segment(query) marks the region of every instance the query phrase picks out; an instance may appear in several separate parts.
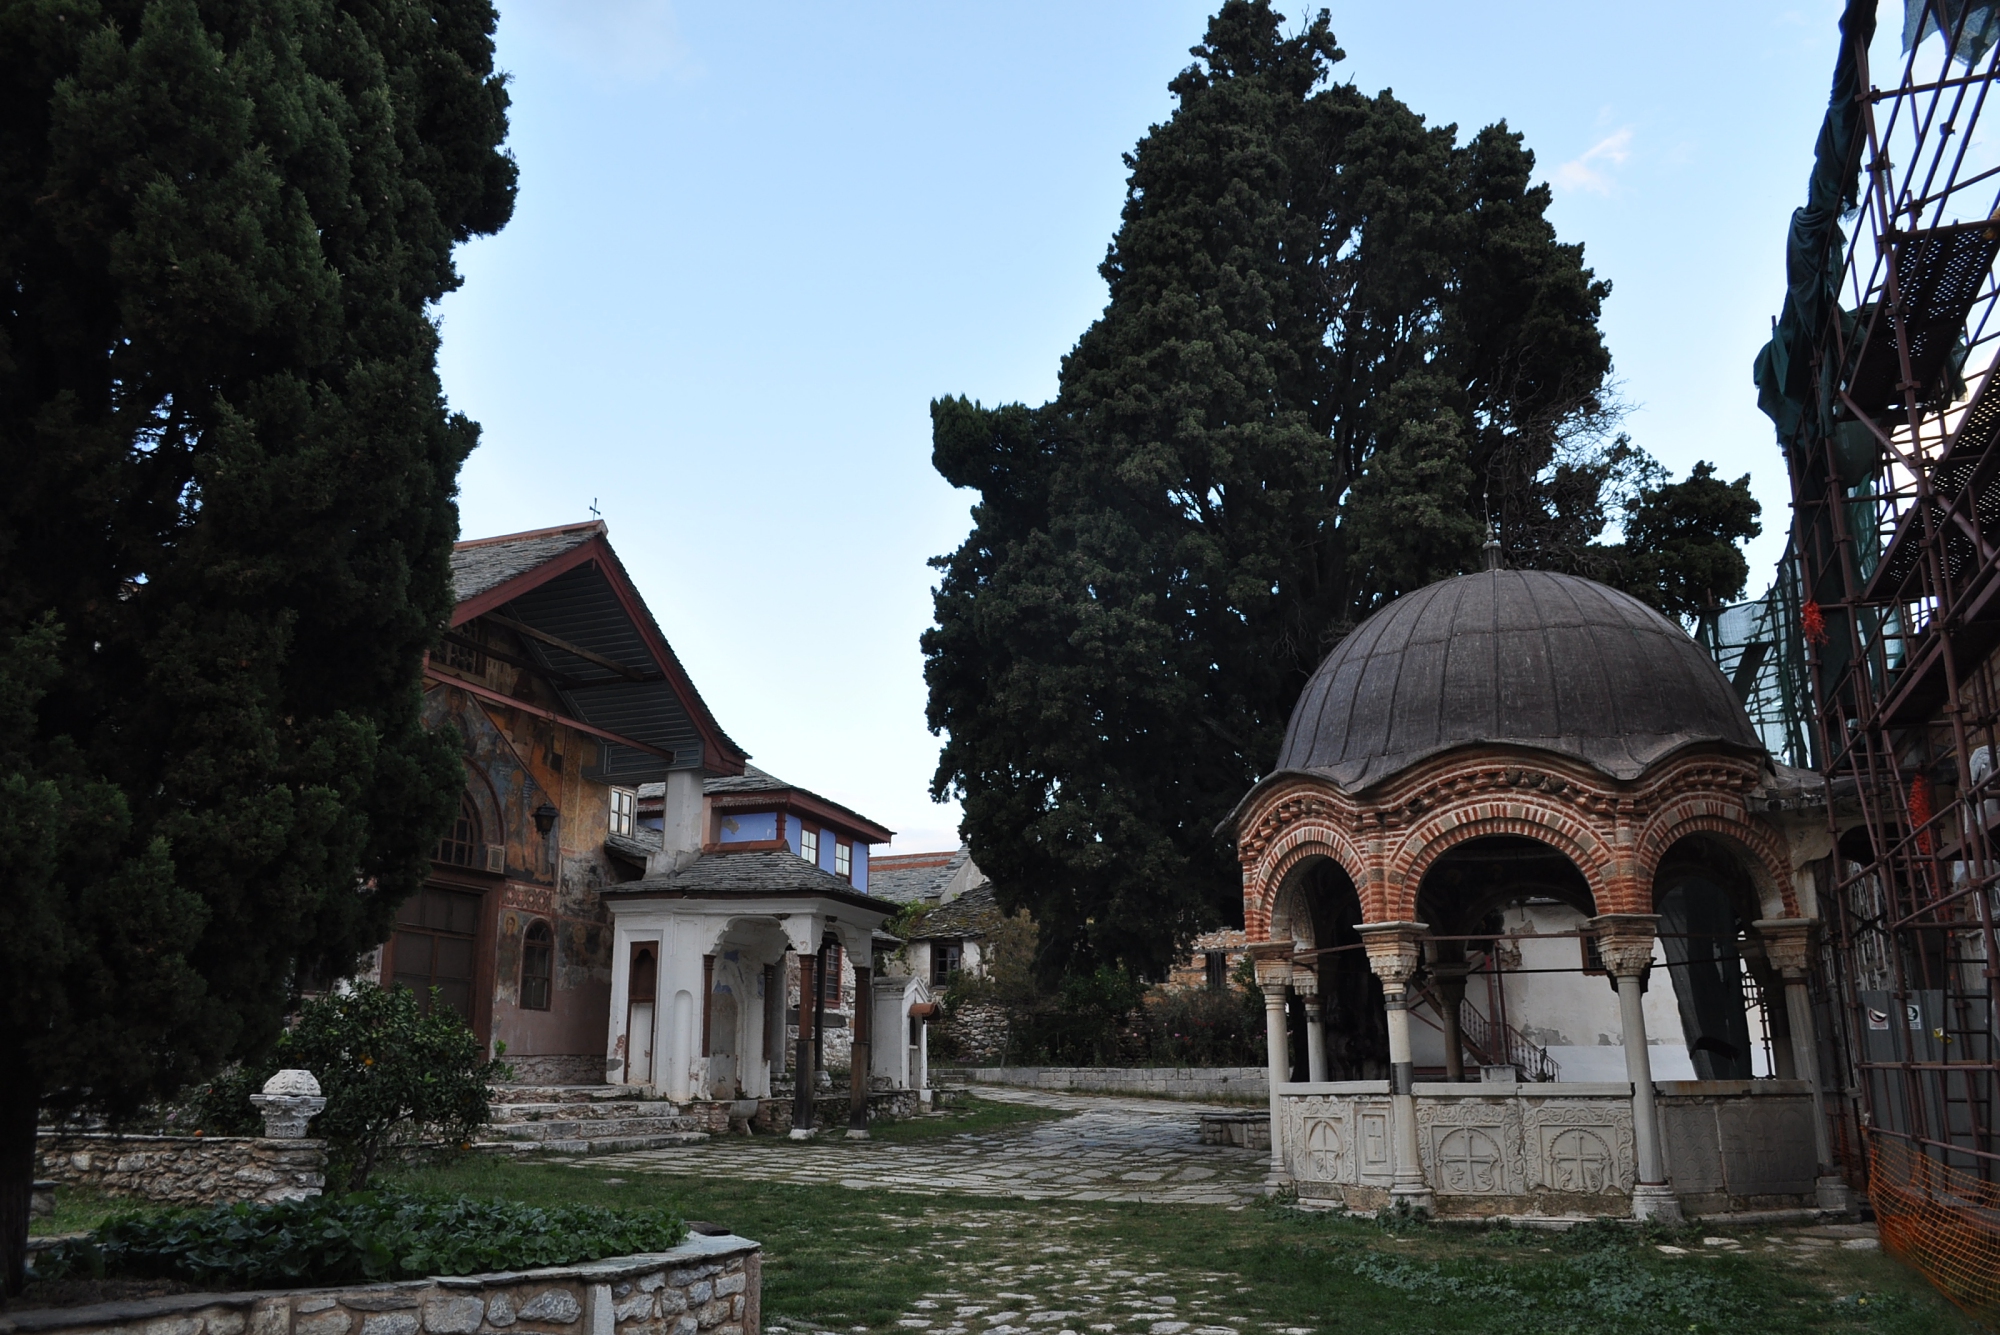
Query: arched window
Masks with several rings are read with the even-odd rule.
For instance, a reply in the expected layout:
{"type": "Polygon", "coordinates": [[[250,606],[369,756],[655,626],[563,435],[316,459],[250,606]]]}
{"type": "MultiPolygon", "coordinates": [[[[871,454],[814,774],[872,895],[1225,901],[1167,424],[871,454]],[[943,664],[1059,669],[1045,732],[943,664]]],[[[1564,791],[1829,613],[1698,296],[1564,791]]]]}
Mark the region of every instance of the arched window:
{"type": "Polygon", "coordinates": [[[527,929],[523,944],[520,1004],[525,1009],[548,1010],[551,1003],[553,940],[551,928],[546,922],[536,921],[527,929]]]}
{"type": "Polygon", "coordinates": [[[449,865],[470,868],[478,866],[484,840],[478,811],[468,792],[461,795],[458,814],[451,828],[439,842],[434,857],[435,861],[449,865]]]}

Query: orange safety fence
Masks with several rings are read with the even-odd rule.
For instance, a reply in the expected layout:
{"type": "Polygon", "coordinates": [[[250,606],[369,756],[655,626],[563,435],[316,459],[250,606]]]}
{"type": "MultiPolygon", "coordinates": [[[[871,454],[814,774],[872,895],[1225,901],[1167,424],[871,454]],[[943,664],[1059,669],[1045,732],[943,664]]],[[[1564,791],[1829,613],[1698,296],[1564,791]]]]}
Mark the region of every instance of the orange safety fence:
{"type": "Polygon", "coordinates": [[[1877,1134],[1869,1136],[1871,1156],[1870,1197],[1884,1248],[1918,1270],[1943,1293],[1975,1318],[1990,1321],[2000,1317],[2000,1185],[1935,1161],[1907,1143],[1877,1134]]]}

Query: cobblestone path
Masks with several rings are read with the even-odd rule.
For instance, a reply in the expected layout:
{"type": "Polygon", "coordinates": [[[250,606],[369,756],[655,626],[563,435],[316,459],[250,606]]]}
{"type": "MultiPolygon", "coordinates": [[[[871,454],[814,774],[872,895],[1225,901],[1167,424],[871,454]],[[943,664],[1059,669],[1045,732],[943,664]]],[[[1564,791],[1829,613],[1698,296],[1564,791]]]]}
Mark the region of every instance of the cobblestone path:
{"type": "Polygon", "coordinates": [[[979,1098],[1056,1108],[1076,1114],[1060,1120],[910,1144],[859,1142],[833,1138],[798,1144],[719,1137],[705,1144],[591,1157],[592,1169],[724,1176],[926,1194],[959,1193],[1026,1199],[1241,1206],[1258,1195],[1268,1163],[1267,1153],[1200,1144],[1197,1118],[1209,1105],[980,1086],[979,1098]]]}
{"type": "MultiPolygon", "coordinates": [[[[1262,1319],[1252,1287],[1239,1276],[1213,1271],[1165,1271],[1149,1255],[1074,1246],[1065,1236],[1068,1227],[1089,1222],[1054,1207],[1024,1234],[1019,1215],[962,1210],[927,1210],[904,1221],[911,1235],[924,1241],[908,1250],[933,1262],[938,1281],[894,1322],[895,1330],[913,1335],[1317,1335],[1313,1329],[1262,1319]]],[[[838,1313],[816,1312],[808,1316],[766,1313],[766,1335],[833,1330],[863,1335],[870,1327],[845,1325],[838,1313]]]]}

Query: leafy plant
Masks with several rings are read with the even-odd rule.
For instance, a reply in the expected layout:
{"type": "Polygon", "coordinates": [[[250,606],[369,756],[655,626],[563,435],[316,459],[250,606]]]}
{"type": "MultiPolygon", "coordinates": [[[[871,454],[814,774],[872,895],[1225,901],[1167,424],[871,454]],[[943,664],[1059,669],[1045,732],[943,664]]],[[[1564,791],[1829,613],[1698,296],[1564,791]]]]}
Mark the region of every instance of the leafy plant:
{"type": "Polygon", "coordinates": [[[310,1129],[329,1143],[328,1179],[356,1192],[363,1189],[386,1148],[396,1142],[462,1146],[491,1119],[488,1086],[513,1074],[503,1060],[485,1058],[476,1035],[452,1012],[436,1003],[426,1015],[418,997],[407,988],[384,989],[364,982],[345,992],[306,1000],[293,1027],[280,1036],[267,1059],[235,1067],[197,1090],[178,1120],[211,1133],[254,1133],[262,1124],[249,1099],[277,1069],[296,1068],[313,1072],[328,1102],[310,1129]]]}
{"type": "Polygon", "coordinates": [[[43,1253],[35,1268],[39,1278],[171,1278],[208,1286],[247,1288],[382,1281],[572,1264],[622,1254],[663,1251],[685,1240],[688,1226],[670,1210],[619,1212],[588,1206],[541,1208],[510,1202],[422,1196],[396,1192],[364,1192],[269,1204],[243,1204],[113,1216],[88,1237],[65,1242],[43,1253]]]}

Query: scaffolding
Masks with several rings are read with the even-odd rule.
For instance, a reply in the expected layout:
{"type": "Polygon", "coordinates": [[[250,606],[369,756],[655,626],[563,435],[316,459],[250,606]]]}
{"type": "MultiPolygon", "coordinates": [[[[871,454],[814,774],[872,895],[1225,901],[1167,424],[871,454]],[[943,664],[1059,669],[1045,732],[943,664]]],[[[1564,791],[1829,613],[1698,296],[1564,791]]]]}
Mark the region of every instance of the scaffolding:
{"type": "Polygon", "coordinates": [[[1848,0],[1830,105],[1818,140],[1808,202],[1791,220],[1784,309],[1757,367],[1761,404],[1777,424],[1793,486],[1792,561],[1774,588],[1791,587],[1802,654],[1800,690],[1809,752],[1827,778],[1833,852],[1813,869],[1825,934],[1817,1001],[1833,1036],[1822,1057],[1840,1086],[1831,1105],[1851,1184],[1868,1191],[1888,1246],[1914,1263],[1965,1307],[1989,1318],[2000,1311],[2000,1057],[1995,1027],[2000,805],[1994,759],[2000,739],[2000,343],[1993,264],[2000,253],[2000,149],[1978,124],[2000,73],[1996,0],[1909,0],[1899,26],[1876,40],[1875,0],[1848,0]]]}

